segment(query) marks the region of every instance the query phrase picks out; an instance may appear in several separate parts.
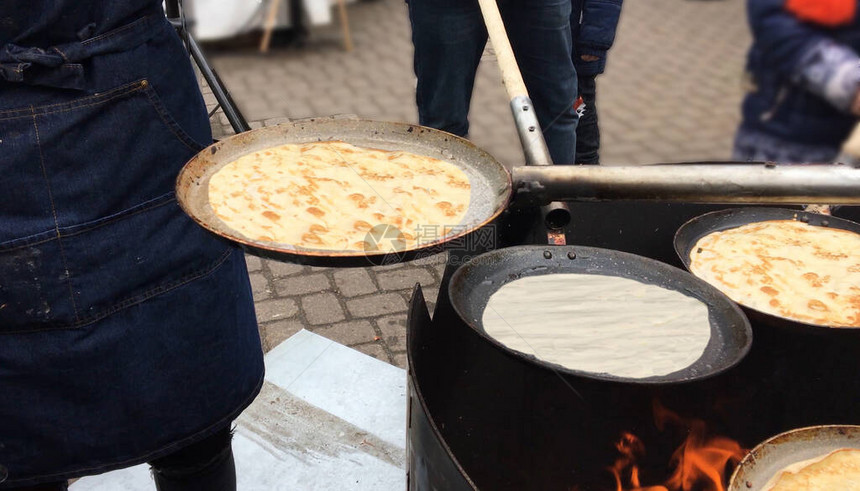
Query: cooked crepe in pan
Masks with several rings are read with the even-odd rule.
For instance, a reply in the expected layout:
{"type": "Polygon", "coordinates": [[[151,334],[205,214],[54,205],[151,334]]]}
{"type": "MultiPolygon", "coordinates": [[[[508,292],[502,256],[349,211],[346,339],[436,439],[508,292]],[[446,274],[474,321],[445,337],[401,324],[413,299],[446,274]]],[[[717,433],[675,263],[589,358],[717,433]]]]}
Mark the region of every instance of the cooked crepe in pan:
{"type": "Polygon", "coordinates": [[[209,201],[216,215],[231,228],[251,239],[285,244],[311,249],[351,251],[380,251],[401,250],[432,242],[456,231],[469,206],[471,188],[467,175],[453,164],[437,159],[402,151],[388,151],[359,147],[338,140],[313,143],[283,145],[245,155],[225,166],[211,177],[209,185],[209,201]]]}
{"type": "Polygon", "coordinates": [[[835,327],[860,327],[860,235],[849,231],[816,226],[793,220],[775,220],[754,223],[710,234],[700,239],[690,252],[690,271],[715,286],[739,303],[763,312],[811,324],[835,327]]]}
{"type": "Polygon", "coordinates": [[[762,491],[860,491],[860,449],[845,449],[837,450],[819,458],[794,464],[778,472],[764,487],[762,491]]]}

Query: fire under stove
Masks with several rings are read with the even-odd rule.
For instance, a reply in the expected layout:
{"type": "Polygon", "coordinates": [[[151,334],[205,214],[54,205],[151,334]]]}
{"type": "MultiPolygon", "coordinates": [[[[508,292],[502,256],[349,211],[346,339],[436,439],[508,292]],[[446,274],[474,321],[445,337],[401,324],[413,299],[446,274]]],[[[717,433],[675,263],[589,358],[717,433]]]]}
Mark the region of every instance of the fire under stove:
{"type": "MultiPolygon", "coordinates": [[[[754,336],[750,350],[737,365],[710,377],[686,382],[649,384],[603,380],[563,373],[496,347],[461,320],[448,298],[449,279],[462,261],[483,251],[473,249],[451,251],[432,321],[420,287],[416,286],[408,318],[409,385],[408,454],[409,490],[564,490],[568,491],[637,490],[723,490],[732,465],[760,441],[788,429],[821,424],[860,424],[860,329],[801,329],[747,312],[754,336]]],[[[570,204],[573,220],[566,230],[570,244],[625,251],[682,268],[672,243],[676,230],[690,218],[729,206],[664,203],[603,202],[570,204]]],[[[533,214],[508,215],[493,223],[498,247],[539,243],[546,232],[531,226],[539,221],[533,214]]],[[[833,214],[855,221],[860,217],[859,207],[842,207],[833,214]]]]}

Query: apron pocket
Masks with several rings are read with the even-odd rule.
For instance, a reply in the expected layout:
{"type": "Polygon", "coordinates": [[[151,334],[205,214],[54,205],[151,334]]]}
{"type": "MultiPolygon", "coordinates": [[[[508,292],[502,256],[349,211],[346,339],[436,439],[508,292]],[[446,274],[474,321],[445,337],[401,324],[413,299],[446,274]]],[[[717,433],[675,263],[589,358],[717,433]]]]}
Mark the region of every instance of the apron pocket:
{"type": "Polygon", "coordinates": [[[62,248],[54,230],[40,239],[36,237],[32,245],[21,246],[11,249],[0,249],[0,333],[17,332],[31,329],[37,326],[47,329],[60,327],[76,317],[71,300],[71,292],[62,258],[62,248]]]}
{"type": "Polygon", "coordinates": [[[150,204],[146,209],[130,211],[115,219],[106,221],[84,231],[69,231],[62,239],[64,251],[69,259],[70,282],[78,316],[75,325],[83,325],[100,319],[117,311],[139,303],[210,273],[222,263],[233,249],[227,242],[216,238],[185,216],[171,194],[150,204]]]}
{"type": "Polygon", "coordinates": [[[0,251],[0,334],[17,333],[77,327],[88,324],[194,280],[215,270],[229,255],[233,248],[226,242],[215,238],[181,213],[172,193],[116,215],[89,223],[61,229],[59,239],[55,231],[30,238],[31,244],[0,251]]]}
{"type": "Polygon", "coordinates": [[[208,133],[206,110],[181,113],[192,131],[183,130],[146,78],[107,91],[54,104],[0,112],[0,133],[16,130],[24,134],[10,163],[0,162],[9,175],[28,176],[14,181],[14,202],[0,208],[0,222],[16,224],[0,236],[0,334],[82,326],[188,282],[215,269],[234,248],[196,225],[177,206],[173,192],[178,169],[204,146],[188,135],[208,133]]]}

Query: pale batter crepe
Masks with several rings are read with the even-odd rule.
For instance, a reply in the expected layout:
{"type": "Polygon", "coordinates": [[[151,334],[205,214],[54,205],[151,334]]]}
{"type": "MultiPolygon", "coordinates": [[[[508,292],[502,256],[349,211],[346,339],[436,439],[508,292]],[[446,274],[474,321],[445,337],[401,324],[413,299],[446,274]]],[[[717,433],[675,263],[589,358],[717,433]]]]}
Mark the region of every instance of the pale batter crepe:
{"type": "Polygon", "coordinates": [[[209,185],[209,201],[216,215],[230,227],[253,240],[276,242],[312,249],[354,251],[377,251],[400,250],[435,241],[454,231],[465,216],[470,200],[470,183],[465,173],[448,162],[403,151],[388,151],[359,147],[338,140],[314,143],[283,145],[245,155],[225,166],[211,177],[209,185]]]}
{"type": "Polygon", "coordinates": [[[838,449],[821,457],[793,464],[780,471],[763,487],[761,491],[860,491],[860,449],[838,449]]]}
{"type": "Polygon", "coordinates": [[[836,327],[860,327],[860,235],[849,231],[816,226],[793,220],[775,220],[754,223],[708,235],[699,240],[690,252],[691,260],[690,270],[697,276],[707,281],[741,304],[771,314],[812,324],[836,327]]]}
{"type": "Polygon", "coordinates": [[[620,377],[637,378],[666,375],[692,365],[703,353],[710,339],[710,326],[707,304],[679,292],[621,277],[585,274],[548,274],[522,278],[506,284],[491,296],[483,315],[482,322],[485,332],[507,347],[568,368],[595,373],[606,373],[620,377]]]}

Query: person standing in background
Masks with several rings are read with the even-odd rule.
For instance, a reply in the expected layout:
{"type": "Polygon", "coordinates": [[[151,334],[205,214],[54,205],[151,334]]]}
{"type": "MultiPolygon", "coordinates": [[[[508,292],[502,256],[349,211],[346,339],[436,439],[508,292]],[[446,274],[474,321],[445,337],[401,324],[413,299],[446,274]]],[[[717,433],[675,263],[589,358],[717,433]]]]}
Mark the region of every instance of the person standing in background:
{"type": "Polygon", "coordinates": [[[570,20],[573,45],[573,60],[577,76],[579,91],[579,121],[576,132],[576,164],[599,164],[600,135],[596,102],[596,77],[605,71],[607,51],[612,47],[622,7],[622,0],[572,0],[572,11],[570,20]]]}
{"type": "Polygon", "coordinates": [[[197,226],[178,206],[174,192],[176,176],[185,162],[212,142],[208,114],[185,48],[165,16],[161,0],[6,0],[0,14],[0,310],[0,490],[65,491],[69,479],[149,462],[158,491],[233,491],[237,488],[229,425],[258,394],[264,375],[263,356],[243,251],[197,226]]]}
{"type": "MultiPolygon", "coordinates": [[[[408,0],[414,50],[414,68],[418,81],[416,95],[420,124],[466,137],[469,129],[468,115],[475,76],[488,36],[477,0],[408,0]]],[[[572,0],[498,0],[498,5],[527,89],[532,100],[554,164],[570,164],[575,163],[577,114],[573,106],[577,96],[577,79],[573,62],[570,20],[572,0]]]]}
{"type": "Polygon", "coordinates": [[[860,109],[860,21],[857,14],[858,0],[748,0],[747,7],[753,42],[748,54],[747,67],[750,85],[742,107],[742,121],[736,135],[733,154],[735,160],[797,163],[808,162],[829,163],[837,158],[842,144],[857,123],[860,109]]]}

